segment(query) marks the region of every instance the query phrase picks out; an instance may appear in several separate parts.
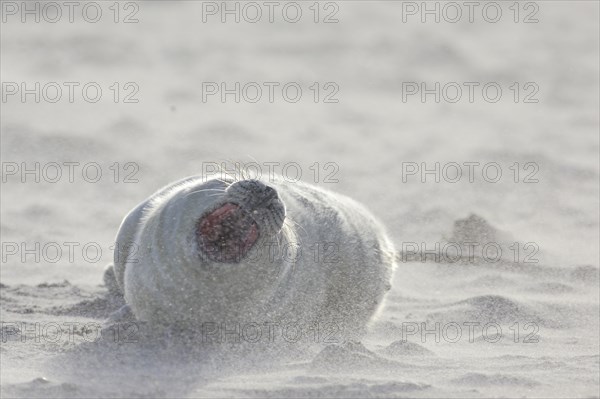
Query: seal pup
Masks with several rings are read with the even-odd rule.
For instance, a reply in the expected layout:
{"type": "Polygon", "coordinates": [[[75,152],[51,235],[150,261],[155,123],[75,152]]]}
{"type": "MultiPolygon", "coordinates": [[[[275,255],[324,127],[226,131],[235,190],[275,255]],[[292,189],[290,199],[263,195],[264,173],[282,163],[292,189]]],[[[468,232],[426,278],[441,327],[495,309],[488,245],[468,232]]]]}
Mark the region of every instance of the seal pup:
{"type": "Polygon", "coordinates": [[[254,179],[236,180],[192,176],[162,188],[137,206],[124,219],[118,231],[114,262],[105,272],[105,281],[110,290],[124,298],[127,305],[117,313],[117,318],[127,314],[152,325],[175,325],[185,329],[213,334],[215,329],[256,336],[260,330],[293,327],[292,335],[328,343],[359,339],[381,306],[395,267],[395,250],[383,227],[366,208],[350,198],[301,182],[290,183],[279,177],[266,181],[254,179]]]}

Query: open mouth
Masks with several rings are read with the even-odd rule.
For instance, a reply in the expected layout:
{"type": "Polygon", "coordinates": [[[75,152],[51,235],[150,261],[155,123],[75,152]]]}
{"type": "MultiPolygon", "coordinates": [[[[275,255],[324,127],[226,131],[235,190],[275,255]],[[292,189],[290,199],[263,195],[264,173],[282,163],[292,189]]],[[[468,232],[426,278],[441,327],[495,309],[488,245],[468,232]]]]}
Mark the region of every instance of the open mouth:
{"type": "Polygon", "coordinates": [[[251,216],[238,205],[231,203],[227,203],[201,218],[198,222],[196,228],[196,234],[200,248],[206,255],[210,259],[214,261],[232,263],[240,261],[252,247],[258,239],[259,235],[258,225],[251,216]]]}

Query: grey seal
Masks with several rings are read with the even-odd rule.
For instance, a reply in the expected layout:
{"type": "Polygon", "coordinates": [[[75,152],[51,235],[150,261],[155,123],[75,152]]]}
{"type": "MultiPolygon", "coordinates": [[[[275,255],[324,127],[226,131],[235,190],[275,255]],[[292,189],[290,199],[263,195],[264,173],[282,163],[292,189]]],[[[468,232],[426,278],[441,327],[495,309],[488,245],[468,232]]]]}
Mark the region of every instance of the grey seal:
{"type": "Polygon", "coordinates": [[[381,307],[395,268],[395,250],[382,225],[365,207],[348,197],[301,182],[290,183],[280,177],[267,181],[253,179],[237,180],[192,176],[162,188],[134,208],[124,219],[118,232],[114,263],[107,271],[105,279],[111,290],[124,297],[127,308],[118,312],[153,325],[175,325],[200,332],[208,323],[242,329],[246,326],[285,325],[292,323],[308,331],[315,326],[329,324],[345,339],[359,340],[381,307]]]}

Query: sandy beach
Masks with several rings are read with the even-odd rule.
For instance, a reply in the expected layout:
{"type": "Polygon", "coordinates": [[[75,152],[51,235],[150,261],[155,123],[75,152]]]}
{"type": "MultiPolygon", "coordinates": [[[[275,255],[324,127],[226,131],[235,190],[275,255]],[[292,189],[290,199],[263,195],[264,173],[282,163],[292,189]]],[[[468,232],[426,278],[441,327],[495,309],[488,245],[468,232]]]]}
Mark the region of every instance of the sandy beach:
{"type": "Polygon", "coordinates": [[[427,2],[433,14],[424,13],[422,2],[370,1],[277,3],[272,10],[263,3],[231,3],[229,15],[220,2],[181,1],[111,2],[76,2],[71,14],[64,3],[31,2],[29,15],[21,2],[2,1],[1,37],[2,265],[0,271],[2,341],[0,353],[2,397],[258,397],[587,398],[600,396],[599,163],[599,4],[591,1],[481,2],[471,12],[463,3],[452,9],[440,2],[427,2]],[[383,308],[360,344],[328,345],[287,358],[221,351],[201,343],[177,349],[145,339],[145,330],[121,331],[119,342],[100,334],[100,326],[121,304],[107,299],[102,271],[112,261],[116,234],[123,217],[136,205],[169,182],[237,163],[248,173],[274,173],[350,196],[367,206],[386,227],[398,253],[398,266],[383,308]],[[472,257],[447,244],[477,241],[472,257]]]}

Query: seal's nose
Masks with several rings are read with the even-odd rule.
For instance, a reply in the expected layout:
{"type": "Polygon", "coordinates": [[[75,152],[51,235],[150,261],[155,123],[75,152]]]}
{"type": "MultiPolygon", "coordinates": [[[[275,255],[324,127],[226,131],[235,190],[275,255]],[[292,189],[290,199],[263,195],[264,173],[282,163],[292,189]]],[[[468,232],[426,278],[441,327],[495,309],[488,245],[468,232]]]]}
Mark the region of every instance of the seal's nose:
{"type": "Polygon", "coordinates": [[[226,190],[226,194],[223,198],[223,200],[234,204],[238,204],[242,209],[252,215],[253,219],[258,222],[262,233],[268,235],[277,233],[282,228],[286,213],[284,204],[276,188],[269,186],[258,180],[249,179],[235,182],[230,185],[226,190]]]}
{"type": "Polygon", "coordinates": [[[244,198],[246,206],[253,209],[257,207],[264,206],[274,200],[278,197],[277,191],[273,188],[257,180],[250,179],[236,182],[229,186],[227,190],[230,194],[244,198]]]}
{"type": "Polygon", "coordinates": [[[269,186],[266,186],[265,184],[263,192],[264,197],[268,200],[273,199],[277,197],[277,193],[276,190],[269,186]]]}

